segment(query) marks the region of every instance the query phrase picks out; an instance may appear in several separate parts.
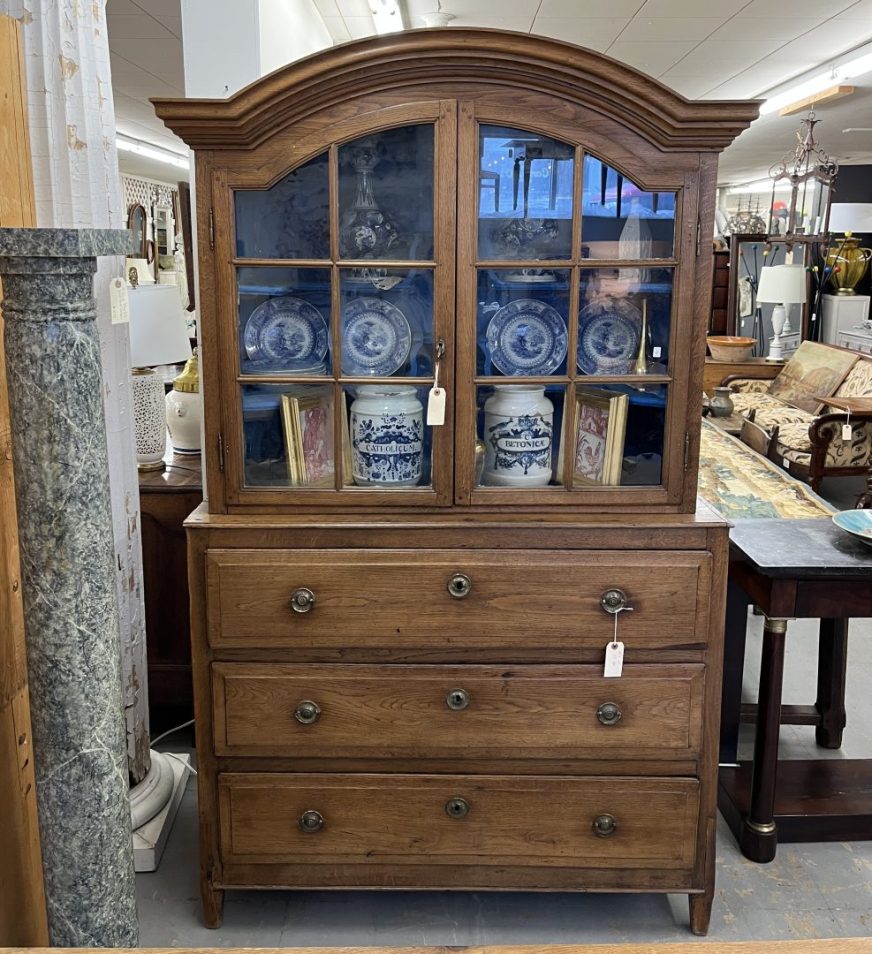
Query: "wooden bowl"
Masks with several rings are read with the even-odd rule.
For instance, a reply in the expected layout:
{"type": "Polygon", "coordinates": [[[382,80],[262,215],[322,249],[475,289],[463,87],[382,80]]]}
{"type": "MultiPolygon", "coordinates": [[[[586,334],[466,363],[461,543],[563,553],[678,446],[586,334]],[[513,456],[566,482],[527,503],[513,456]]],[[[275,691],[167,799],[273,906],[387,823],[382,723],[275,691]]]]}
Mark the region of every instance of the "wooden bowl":
{"type": "Polygon", "coordinates": [[[756,338],[737,336],[707,336],[707,342],[713,361],[726,362],[739,362],[747,360],[751,357],[756,342],[756,338]]]}

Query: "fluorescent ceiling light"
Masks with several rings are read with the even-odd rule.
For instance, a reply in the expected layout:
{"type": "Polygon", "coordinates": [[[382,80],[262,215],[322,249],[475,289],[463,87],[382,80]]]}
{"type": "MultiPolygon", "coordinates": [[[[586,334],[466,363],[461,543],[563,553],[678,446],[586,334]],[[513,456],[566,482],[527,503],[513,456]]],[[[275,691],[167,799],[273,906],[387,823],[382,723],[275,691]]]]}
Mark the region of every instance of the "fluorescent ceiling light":
{"type": "Polygon", "coordinates": [[[189,171],[190,163],[188,157],[145,143],[118,135],[116,139],[116,146],[118,150],[132,153],[184,169],[189,171]]]}
{"type": "Polygon", "coordinates": [[[794,103],[798,100],[811,97],[816,93],[826,90],[846,79],[862,75],[872,70],[872,52],[834,67],[829,70],[816,75],[766,100],[760,108],[760,115],[769,114],[794,103]]]}
{"type": "Polygon", "coordinates": [[[380,35],[387,34],[404,30],[402,14],[397,0],[369,0],[369,5],[372,15],[376,33],[380,35]]]}

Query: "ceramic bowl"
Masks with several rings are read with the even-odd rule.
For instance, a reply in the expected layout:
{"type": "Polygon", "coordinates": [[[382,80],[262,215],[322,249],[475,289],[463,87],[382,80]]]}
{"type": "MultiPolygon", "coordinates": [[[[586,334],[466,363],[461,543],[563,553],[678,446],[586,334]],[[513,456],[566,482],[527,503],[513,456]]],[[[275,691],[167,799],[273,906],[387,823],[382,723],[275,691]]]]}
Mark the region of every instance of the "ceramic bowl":
{"type": "Polygon", "coordinates": [[[833,515],[832,520],[839,527],[872,548],[872,510],[867,509],[861,510],[854,509],[840,512],[833,515]]]}
{"type": "Polygon", "coordinates": [[[732,336],[708,336],[706,340],[712,357],[715,361],[728,362],[738,362],[748,360],[756,343],[756,339],[750,337],[732,336]]]}

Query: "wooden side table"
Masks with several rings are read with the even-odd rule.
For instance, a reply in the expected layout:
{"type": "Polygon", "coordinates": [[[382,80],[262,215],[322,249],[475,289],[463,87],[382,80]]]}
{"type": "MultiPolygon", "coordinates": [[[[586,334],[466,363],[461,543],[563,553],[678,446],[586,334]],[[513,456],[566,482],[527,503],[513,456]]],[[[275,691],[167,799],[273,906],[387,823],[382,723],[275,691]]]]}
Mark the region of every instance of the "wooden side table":
{"type": "Polygon", "coordinates": [[[733,375],[769,380],[774,379],[784,366],[784,362],[776,361],[770,361],[764,358],[752,358],[739,362],[727,362],[715,361],[709,357],[705,357],[703,390],[711,396],[715,387],[719,386],[726,377],[733,375]]]}
{"type": "Polygon", "coordinates": [[[183,522],[202,501],[201,460],[199,456],[174,455],[167,460],[166,471],[141,473],[139,478],[147,649],[149,703],[152,728],[157,730],[189,720],[193,715],[186,539],[183,522]]]}

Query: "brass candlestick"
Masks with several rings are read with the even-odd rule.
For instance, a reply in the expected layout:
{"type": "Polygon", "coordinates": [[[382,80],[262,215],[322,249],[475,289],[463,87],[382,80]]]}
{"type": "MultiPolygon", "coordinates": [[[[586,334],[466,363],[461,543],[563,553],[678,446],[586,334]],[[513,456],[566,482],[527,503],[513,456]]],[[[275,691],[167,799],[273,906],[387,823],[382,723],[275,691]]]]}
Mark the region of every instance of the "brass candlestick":
{"type": "Polygon", "coordinates": [[[641,375],[647,374],[648,367],[647,354],[647,298],[642,298],[642,319],[639,348],[634,367],[634,374],[641,375]]]}

